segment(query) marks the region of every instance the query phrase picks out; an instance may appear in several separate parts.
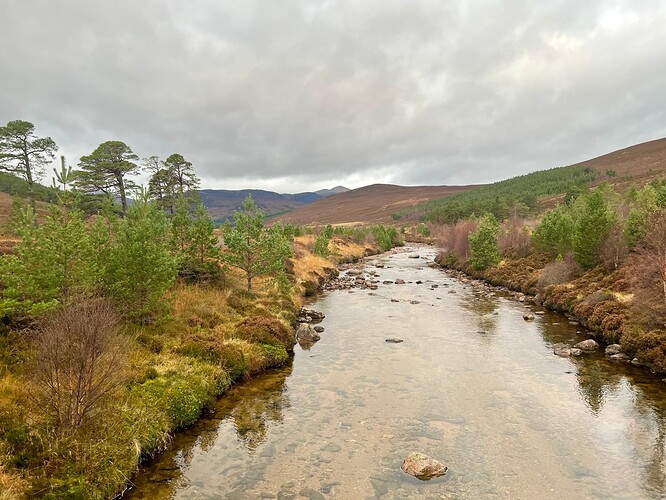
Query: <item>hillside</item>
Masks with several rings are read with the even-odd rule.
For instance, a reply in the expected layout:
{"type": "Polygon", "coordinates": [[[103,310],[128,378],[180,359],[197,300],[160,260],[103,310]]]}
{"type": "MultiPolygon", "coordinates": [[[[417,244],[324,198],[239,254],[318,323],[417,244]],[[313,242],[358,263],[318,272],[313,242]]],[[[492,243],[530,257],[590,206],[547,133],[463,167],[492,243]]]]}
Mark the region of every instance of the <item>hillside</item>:
{"type": "Polygon", "coordinates": [[[274,218],[287,223],[303,225],[385,223],[393,220],[392,215],[412,208],[426,201],[470,189],[472,186],[419,186],[409,187],[393,185],[375,184],[331,196],[274,218]]]}
{"type": "Polygon", "coordinates": [[[338,193],[348,191],[348,189],[340,186],[330,189],[326,189],[315,192],[308,192],[293,194],[281,194],[270,191],[252,189],[240,190],[222,190],[204,189],[199,191],[204,205],[208,210],[212,219],[216,222],[220,223],[232,217],[234,211],[241,207],[245,198],[250,194],[255,203],[267,216],[278,215],[309,204],[338,193]]]}
{"type": "Polygon", "coordinates": [[[573,167],[586,166],[594,169],[603,174],[608,170],[616,171],[616,176],[603,179],[616,186],[617,190],[621,191],[632,184],[643,185],[657,178],[663,178],[666,173],[666,137],[625,148],[588,160],[570,166],[573,167]]]}
{"type": "Polygon", "coordinates": [[[538,171],[485,185],[461,193],[431,201],[415,209],[411,216],[421,216],[426,220],[439,224],[450,223],[472,216],[490,212],[500,219],[506,218],[515,206],[521,206],[520,210],[538,211],[562,201],[567,194],[575,194],[603,182],[613,185],[617,191],[622,192],[632,185],[641,186],[657,178],[663,178],[666,174],[666,138],[636,145],[568,166],[538,171]]]}

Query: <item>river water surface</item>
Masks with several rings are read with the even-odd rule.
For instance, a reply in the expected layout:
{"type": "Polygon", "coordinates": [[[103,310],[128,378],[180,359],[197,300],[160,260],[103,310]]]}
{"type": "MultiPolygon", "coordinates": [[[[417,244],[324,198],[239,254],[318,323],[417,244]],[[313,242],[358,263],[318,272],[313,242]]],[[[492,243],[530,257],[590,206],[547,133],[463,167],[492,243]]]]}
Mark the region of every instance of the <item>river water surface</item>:
{"type": "Polygon", "coordinates": [[[609,362],[602,353],[567,359],[553,356],[552,343],[575,342],[589,338],[563,316],[547,312],[528,323],[521,318],[527,307],[501,292],[457,280],[442,271],[426,266],[436,255],[433,248],[416,247],[368,259],[364,269],[378,272],[379,288],[373,292],[358,289],[327,292],[309,306],[325,313],[323,338],[308,351],[298,347],[289,365],[232,388],[218,403],[210,415],[177,435],[167,451],[142,467],[127,498],[214,498],[229,499],[286,498],[491,499],[665,498],[666,383],[631,365],[609,362]],[[443,461],[450,468],[446,476],[425,483],[400,471],[402,460],[414,450],[443,461]],[[404,339],[404,343],[385,343],[390,336],[404,339]],[[381,284],[401,277],[407,284],[381,284]],[[421,258],[408,258],[417,251],[421,258]]]}

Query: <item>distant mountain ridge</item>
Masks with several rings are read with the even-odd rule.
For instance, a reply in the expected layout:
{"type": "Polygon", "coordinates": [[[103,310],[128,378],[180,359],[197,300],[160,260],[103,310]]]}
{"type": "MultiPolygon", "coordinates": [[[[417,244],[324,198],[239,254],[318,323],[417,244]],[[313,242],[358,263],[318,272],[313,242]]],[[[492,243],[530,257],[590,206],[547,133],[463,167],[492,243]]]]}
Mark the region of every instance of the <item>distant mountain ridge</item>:
{"type": "Polygon", "coordinates": [[[349,191],[349,189],[342,186],[337,186],[331,189],[324,189],[314,192],[305,192],[293,194],[282,194],[275,192],[257,189],[229,190],[201,189],[199,193],[204,204],[214,222],[221,223],[233,217],[233,212],[241,207],[246,197],[251,195],[255,203],[264,213],[268,217],[286,213],[292,210],[312,203],[333,195],[349,191]]]}

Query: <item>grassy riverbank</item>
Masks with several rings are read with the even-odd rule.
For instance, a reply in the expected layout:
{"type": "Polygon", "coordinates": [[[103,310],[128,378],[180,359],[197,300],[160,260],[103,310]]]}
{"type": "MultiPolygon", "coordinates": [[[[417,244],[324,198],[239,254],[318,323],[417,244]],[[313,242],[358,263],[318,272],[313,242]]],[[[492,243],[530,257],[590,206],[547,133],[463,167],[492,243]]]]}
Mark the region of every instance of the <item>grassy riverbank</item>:
{"type": "Polygon", "coordinates": [[[313,254],[316,234],[295,237],[289,268],[291,286],[286,287],[273,280],[257,278],[252,291],[247,291],[244,274],[232,268],[225,271],[223,283],[206,286],[178,283],[169,293],[172,307],[169,313],[148,324],[126,323],[121,327],[122,353],[110,369],[123,382],[111,388],[87,421],[70,432],[58,432],[37,404],[33,373],[38,363],[27,332],[5,328],[0,334],[1,371],[0,376],[0,500],[37,496],[47,498],[110,498],[122,491],[142,458],[160,452],[168,443],[173,432],[194,422],[233,382],[285,363],[295,342],[293,327],[304,298],[334,274],[338,263],[356,260],[377,251],[373,243],[358,243],[347,237],[334,237],[329,243],[330,255],[326,258],[313,254]]]}

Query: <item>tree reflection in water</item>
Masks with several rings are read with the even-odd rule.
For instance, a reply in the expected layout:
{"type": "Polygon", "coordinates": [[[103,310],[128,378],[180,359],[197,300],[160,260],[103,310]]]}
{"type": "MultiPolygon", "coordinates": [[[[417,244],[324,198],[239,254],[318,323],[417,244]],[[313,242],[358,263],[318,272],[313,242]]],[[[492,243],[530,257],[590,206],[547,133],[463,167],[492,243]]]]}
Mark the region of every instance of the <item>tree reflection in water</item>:
{"type": "MultiPolygon", "coordinates": [[[[610,399],[623,400],[623,412],[631,417],[620,419],[626,426],[617,428],[614,432],[622,434],[622,439],[631,444],[631,452],[634,463],[639,464],[646,490],[657,497],[663,497],[666,493],[666,391],[658,377],[646,373],[645,369],[609,360],[601,351],[568,359],[575,368],[576,379],[580,394],[593,415],[600,418],[600,425],[604,425],[603,412],[605,403],[610,399]]],[[[545,341],[550,345],[560,342],[571,343],[571,327],[549,321],[547,315],[540,330],[545,341]]],[[[588,337],[576,337],[575,342],[582,340],[588,337]]],[[[556,319],[562,320],[561,316],[552,316],[556,319]]]]}
{"type": "Polygon", "coordinates": [[[494,314],[498,311],[500,300],[493,292],[482,288],[474,290],[472,294],[466,294],[461,297],[460,305],[465,309],[473,314],[474,318],[479,334],[485,334],[494,333],[497,328],[497,316],[494,314]]]}
{"type": "Polygon", "coordinates": [[[192,426],[177,433],[166,451],[155,459],[146,461],[141,468],[141,473],[134,478],[133,488],[124,496],[128,498],[171,498],[176,491],[186,486],[188,481],[185,474],[195,456],[208,453],[213,450],[218,441],[218,432],[226,421],[231,421],[239,442],[251,455],[264,440],[271,422],[280,423],[283,418],[283,410],[290,406],[286,385],[286,381],[293,369],[293,357],[284,367],[276,369],[233,387],[219,400],[211,413],[205,416],[192,426]]]}

